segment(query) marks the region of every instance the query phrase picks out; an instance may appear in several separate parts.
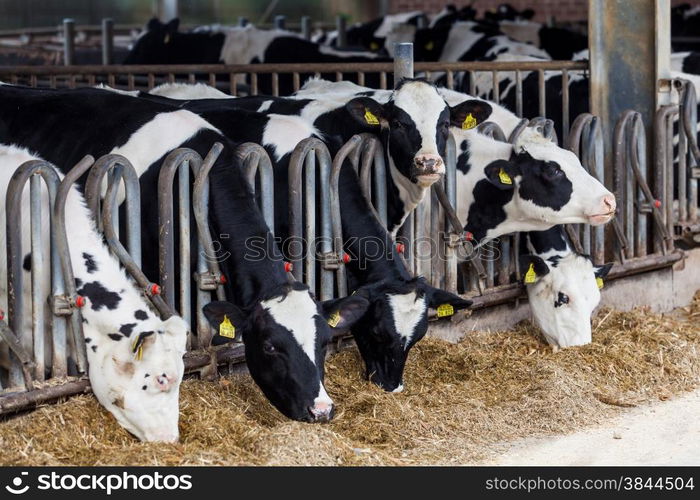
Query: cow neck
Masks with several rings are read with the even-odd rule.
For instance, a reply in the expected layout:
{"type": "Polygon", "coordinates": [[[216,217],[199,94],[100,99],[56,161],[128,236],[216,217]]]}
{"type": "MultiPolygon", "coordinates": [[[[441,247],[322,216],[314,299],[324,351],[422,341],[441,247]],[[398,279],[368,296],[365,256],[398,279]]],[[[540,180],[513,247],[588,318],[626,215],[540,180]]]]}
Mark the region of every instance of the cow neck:
{"type": "Polygon", "coordinates": [[[395,249],[392,237],[374,215],[369,202],[362,192],[359,179],[354,169],[347,161],[341,169],[339,180],[339,193],[344,244],[344,249],[353,259],[346,265],[357,285],[393,279],[411,280],[411,276],[406,269],[395,249]]]}
{"type": "Polygon", "coordinates": [[[532,250],[535,254],[544,258],[548,258],[555,256],[562,258],[574,253],[565,234],[563,226],[558,225],[544,231],[531,231],[527,233],[527,239],[532,250]]]}
{"type": "Polygon", "coordinates": [[[228,279],[227,295],[233,298],[236,304],[244,308],[251,308],[263,297],[268,297],[273,290],[278,290],[290,282],[284,268],[282,255],[256,203],[254,195],[243,175],[240,165],[224,161],[220,158],[210,172],[210,195],[209,218],[214,240],[219,240],[223,254],[227,256],[221,260],[220,264],[228,279]]]}
{"type": "Polygon", "coordinates": [[[390,149],[388,129],[383,129],[381,133],[381,137],[384,148],[384,154],[385,164],[389,166],[389,175],[392,181],[388,183],[387,196],[387,205],[388,209],[387,220],[387,227],[390,232],[392,237],[395,238],[399,229],[409,215],[425,197],[428,189],[419,186],[400,173],[392,157],[390,149]]]}

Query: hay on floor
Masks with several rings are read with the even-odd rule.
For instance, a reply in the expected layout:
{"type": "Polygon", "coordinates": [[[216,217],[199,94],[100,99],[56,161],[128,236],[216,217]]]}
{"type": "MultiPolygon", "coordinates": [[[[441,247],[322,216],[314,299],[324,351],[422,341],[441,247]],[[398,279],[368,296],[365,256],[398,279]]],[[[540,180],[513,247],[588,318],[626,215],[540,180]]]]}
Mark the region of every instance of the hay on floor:
{"type": "Polygon", "coordinates": [[[1,464],[6,465],[191,465],[237,464],[312,465],[437,464],[470,463],[488,458],[504,442],[521,437],[569,432],[604,420],[630,406],[665,398],[700,386],[700,294],[692,306],[663,316],[640,309],[625,313],[604,309],[594,319],[593,344],[555,352],[542,341],[536,328],[525,322],[513,331],[497,333],[472,333],[457,345],[426,337],[411,352],[405,379],[406,389],[402,394],[387,394],[361,379],[361,362],[356,350],[345,351],[328,359],[326,387],[337,404],[337,416],[331,424],[318,425],[290,422],[275,411],[247,376],[233,376],[214,382],[187,380],[182,387],[180,444],[140,444],[124,430],[89,396],[80,396],[0,423],[1,464]]]}

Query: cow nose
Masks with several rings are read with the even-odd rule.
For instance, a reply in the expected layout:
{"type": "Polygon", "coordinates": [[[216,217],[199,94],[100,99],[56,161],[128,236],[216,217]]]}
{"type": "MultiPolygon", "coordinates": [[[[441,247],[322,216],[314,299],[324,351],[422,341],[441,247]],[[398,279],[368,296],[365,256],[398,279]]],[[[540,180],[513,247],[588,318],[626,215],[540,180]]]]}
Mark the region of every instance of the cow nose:
{"type": "Polygon", "coordinates": [[[331,403],[321,402],[317,402],[313,407],[309,407],[309,411],[315,422],[327,422],[331,420],[333,416],[334,412],[334,405],[331,403]]]}
{"type": "Polygon", "coordinates": [[[174,377],[169,376],[165,373],[161,373],[163,374],[156,376],[156,382],[158,389],[164,392],[170,389],[174,381],[174,377]]]}
{"type": "Polygon", "coordinates": [[[614,196],[615,195],[610,194],[603,196],[602,201],[603,207],[605,207],[605,213],[610,213],[615,212],[616,208],[616,200],[614,196]]]}
{"type": "Polygon", "coordinates": [[[444,173],[443,162],[442,158],[438,155],[432,154],[423,154],[415,156],[414,161],[418,175],[433,174],[437,174],[444,173]]]}

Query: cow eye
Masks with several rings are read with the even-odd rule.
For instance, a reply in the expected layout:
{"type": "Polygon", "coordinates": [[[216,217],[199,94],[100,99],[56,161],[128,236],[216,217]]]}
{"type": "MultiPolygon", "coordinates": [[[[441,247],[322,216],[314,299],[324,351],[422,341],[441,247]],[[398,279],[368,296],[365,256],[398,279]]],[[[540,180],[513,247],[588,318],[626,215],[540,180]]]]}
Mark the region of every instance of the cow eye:
{"type": "Polygon", "coordinates": [[[272,354],[276,353],[276,349],[272,343],[266,341],[266,342],[263,343],[263,351],[267,354],[272,354]]]}
{"type": "Polygon", "coordinates": [[[547,178],[554,179],[561,177],[564,173],[558,165],[554,163],[548,163],[545,168],[544,172],[547,178]]]}

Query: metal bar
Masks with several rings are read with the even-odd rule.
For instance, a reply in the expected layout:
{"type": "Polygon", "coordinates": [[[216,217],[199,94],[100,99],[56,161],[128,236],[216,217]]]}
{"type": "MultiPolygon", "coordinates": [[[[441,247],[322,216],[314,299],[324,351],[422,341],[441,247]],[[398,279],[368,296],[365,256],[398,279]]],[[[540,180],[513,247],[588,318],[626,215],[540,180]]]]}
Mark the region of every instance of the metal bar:
{"type": "Polygon", "coordinates": [[[336,28],[337,32],[336,45],[337,48],[342,49],[347,47],[347,35],[346,28],[347,30],[346,22],[346,18],[342,15],[336,15],[336,28]]]}
{"type": "Polygon", "coordinates": [[[311,25],[311,16],[301,16],[301,33],[303,38],[307,40],[311,39],[312,26],[311,25]]]}
{"type": "Polygon", "coordinates": [[[44,334],[46,326],[45,307],[45,291],[43,285],[44,275],[47,271],[44,265],[42,214],[41,177],[33,174],[30,178],[30,222],[31,242],[31,283],[32,313],[33,350],[35,362],[34,379],[44,381],[45,362],[44,343],[44,334]]]}
{"type": "Polygon", "coordinates": [[[114,21],[109,18],[102,19],[102,65],[111,65],[114,61],[114,21]]]}
{"type": "MultiPolygon", "coordinates": [[[[24,330],[25,310],[23,287],[22,218],[22,196],[27,182],[31,182],[30,191],[30,208],[32,219],[31,224],[41,230],[41,204],[39,183],[42,178],[48,190],[50,207],[54,206],[58,185],[60,181],[58,175],[52,166],[46,162],[34,160],[23,163],[13,174],[8,185],[6,200],[7,283],[9,327],[15,333],[25,353],[34,353],[35,337],[44,335],[44,330],[36,330],[44,325],[43,310],[45,298],[40,295],[43,263],[34,254],[43,254],[43,249],[34,245],[41,245],[40,233],[36,233],[37,229],[32,228],[32,263],[40,267],[32,269],[32,284],[39,284],[32,292],[32,329],[28,331],[24,330]]],[[[16,361],[14,353],[10,353],[12,362],[9,374],[9,386],[18,386],[24,383],[26,389],[31,390],[34,367],[30,367],[25,363],[16,361]]],[[[42,357],[41,366],[45,363],[42,357]]]]}
{"type": "Polygon", "coordinates": [[[286,21],[286,17],[283,15],[276,15],[274,19],[274,28],[278,30],[285,30],[286,21]]]}
{"type": "Polygon", "coordinates": [[[56,314],[56,303],[61,297],[69,309],[73,309],[70,315],[72,342],[74,350],[74,357],[79,374],[87,373],[88,366],[85,342],[82,329],[82,317],[78,309],[74,308],[77,291],[72,266],[66,229],[65,204],[73,184],[94,164],[94,157],[87,155],[68,172],[60,183],[56,193],[54,207],[54,219],[51,224],[55,226],[55,244],[60,261],[65,289],[63,295],[54,295],[54,314],[56,314]]]}
{"type": "Polygon", "coordinates": [[[394,47],[394,87],[398,86],[401,79],[406,78],[413,78],[414,74],[413,51],[413,43],[397,43],[394,47]]]}
{"type": "Polygon", "coordinates": [[[75,48],[75,21],[67,18],[63,20],[63,44],[64,66],[71,66],[74,64],[75,48]]]}
{"type": "Polygon", "coordinates": [[[544,72],[541,68],[537,71],[538,77],[538,87],[539,109],[539,115],[545,118],[546,114],[546,96],[544,72]]]}

